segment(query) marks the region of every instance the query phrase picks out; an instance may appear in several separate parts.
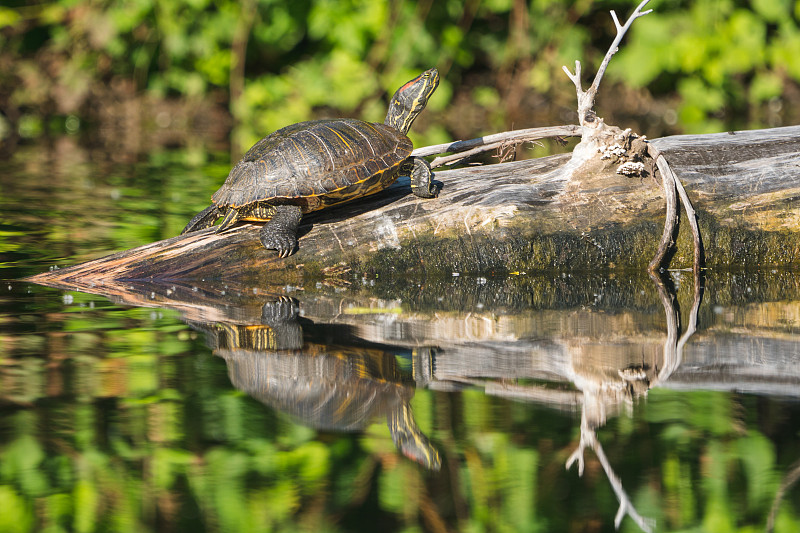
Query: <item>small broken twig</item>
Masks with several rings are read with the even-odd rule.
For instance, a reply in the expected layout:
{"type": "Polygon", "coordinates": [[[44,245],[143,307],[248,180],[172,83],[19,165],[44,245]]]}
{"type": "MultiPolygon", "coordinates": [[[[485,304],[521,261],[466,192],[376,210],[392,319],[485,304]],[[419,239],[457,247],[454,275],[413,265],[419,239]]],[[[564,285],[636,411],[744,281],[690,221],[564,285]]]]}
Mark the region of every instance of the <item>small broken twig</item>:
{"type": "Polygon", "coordinates": [[[497,152],[494,157],[498,158],[500,163],[516,160],[517,152],[517,147],[523,142],[517,141],[508,141],[502,144],[498,147],[497,152]]]}

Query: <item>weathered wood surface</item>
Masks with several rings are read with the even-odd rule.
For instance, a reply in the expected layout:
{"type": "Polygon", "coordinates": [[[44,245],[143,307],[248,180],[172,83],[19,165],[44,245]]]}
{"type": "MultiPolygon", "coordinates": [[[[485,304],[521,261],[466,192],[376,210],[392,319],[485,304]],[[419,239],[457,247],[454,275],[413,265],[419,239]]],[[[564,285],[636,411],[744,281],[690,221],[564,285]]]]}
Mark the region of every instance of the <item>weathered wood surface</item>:
{"type": "MultiPolygon", "coordinates": [[[[800,232],[800,126],[697,136],[677,136],[654,140],[653,144],[666,153],[671,164],[692,195],[695,206],[713,216],[718,224],[736,226],[748,229],[796,233],[800,232]],[[714,145],[710,150],[708,144],[714,145]]],[[[792,261],[799,262],[800,257],[794,256],[792,261]]]]}
{"type": "MultiPolygon", "coordinates": [[[[663,226],[664,204],[660,185],[652,178],[631,178],[615,174],[615,167],[584,169],[572,177],[568,154],[544,158],[436,172],[435,180],[443,185],[438,199],[420,200],[409,193],[408,180],[401,180],[385,191],[350,205],[309,216],[301,230],[299,252],[284,260],[259,245],[256,226],[244,225],[218,235],[210,229],[154,243],[94,261],[34,277],[32,281],[48,284],[93,283],[114,279],[244,279],[264,283],[292,282],[304,276],[317,277],[350,270],[349,276],[372,277],[376,275],[449,276],[452,272],[473,273],[552,270],[645,269],[657,246],[663,226]]],[[[652,141],[666,156],[673,169],[684,184],[697,210],[705,245],[707,267],[800,265],[800,126],[707,135],[669,137],[652,141]]],[[[682,236],[671,266],[691,265],[691,240],[682,236]]]]}

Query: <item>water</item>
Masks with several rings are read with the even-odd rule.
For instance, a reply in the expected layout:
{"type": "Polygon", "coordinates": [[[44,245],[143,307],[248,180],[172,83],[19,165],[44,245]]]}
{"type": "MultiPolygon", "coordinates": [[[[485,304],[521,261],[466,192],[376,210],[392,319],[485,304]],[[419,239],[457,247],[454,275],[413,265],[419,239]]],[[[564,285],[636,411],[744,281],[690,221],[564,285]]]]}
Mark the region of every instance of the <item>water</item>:
{"type": "Polygon", "coordinates": [[[228,172],[224,158],[204,158],[190,152],[163,152],[129,165],[105,163],[65,141],[17,153],[0,178],[2,218],[0,313],[0,531],[295,531],[447,531],[613,531],[619,507],[622,531],[800,531],[800,447],[797,442],[800,425],[800,275],[795,271],[709,272],[699,281],[688,272],[672,272],[663,280],[639,274],[545,274],[465,276],[401,283],[356,278],[337,283],[309,280],[301,287],[266,287],[220,282],[194,284],[142,282],[86,287],[86,292],[40,286],[18,279],[177,234],[228,172]]]}

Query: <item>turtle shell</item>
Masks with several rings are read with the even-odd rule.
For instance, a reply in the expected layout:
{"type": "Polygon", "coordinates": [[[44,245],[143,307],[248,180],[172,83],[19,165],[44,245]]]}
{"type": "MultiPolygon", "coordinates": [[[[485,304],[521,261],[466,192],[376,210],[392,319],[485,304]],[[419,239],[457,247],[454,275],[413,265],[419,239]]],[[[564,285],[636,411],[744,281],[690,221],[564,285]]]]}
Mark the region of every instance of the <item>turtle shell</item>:
{"type": "Polygon", "coordinates": [[[278,130],[257,142],[234,167],[223,185],[211,198],[216,206],[238,208],[252,203],[285,204],[299,205],[305,213],[374,193],[384,188],[396,179],[401,165],[410,155],[413,147],[409,138],[393,128],[379,123],[371,123],[350,119],[304,121],[278,130]]]}

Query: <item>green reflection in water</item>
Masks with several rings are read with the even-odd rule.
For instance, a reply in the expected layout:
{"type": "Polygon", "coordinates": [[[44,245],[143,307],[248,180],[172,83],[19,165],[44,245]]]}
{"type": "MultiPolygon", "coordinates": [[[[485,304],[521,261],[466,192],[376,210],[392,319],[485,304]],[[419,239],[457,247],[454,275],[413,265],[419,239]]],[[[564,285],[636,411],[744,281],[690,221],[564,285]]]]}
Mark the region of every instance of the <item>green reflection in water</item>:
{"type": "Polygon", "coordinates": [[[4,214],[0,229],[2,240],[0,263],[5,278],[20,277],[36,272],[36,266],[50,267],[83,260],[172,236],[180,232],[193,211],[203,206],[228,173],[229,163],[227,156],[207,155],[202,158],[193,157],[190,151],[167,151],[150,153],[147,160],[132,164],[110,163],[108,155],[84,149],[72,137],[53,140],[52,145],[20,147],[4,165],[4,171],[0,178],[0,205],[4,214]]]}

